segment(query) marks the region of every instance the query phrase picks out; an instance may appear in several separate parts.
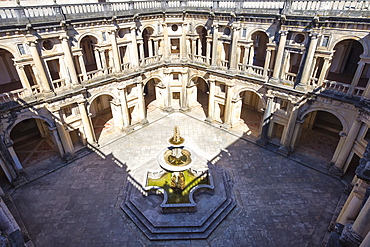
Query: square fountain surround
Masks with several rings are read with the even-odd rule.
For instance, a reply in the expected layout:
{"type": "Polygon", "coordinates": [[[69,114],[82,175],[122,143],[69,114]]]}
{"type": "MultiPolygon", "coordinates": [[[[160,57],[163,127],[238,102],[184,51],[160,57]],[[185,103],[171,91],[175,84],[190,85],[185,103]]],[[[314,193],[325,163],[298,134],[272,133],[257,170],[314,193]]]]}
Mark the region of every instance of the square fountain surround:
{"type": "Polygon", "coordinates": [[[160,166],[157,158],[152,159],[131,172],[131,174],[124,185],[122,199],[120,206],[127,217],[151,240],[201,239],[206,239],[227,216],[233,210],[236,205],[235,197],[232,191],[230,181],[226,172],[220,168],[213,165],[206,159],[194,153],[196,161],[191,168],[196,171],[207,171],[212,181],[212,185],[205,189],[207,193],[198,193],[205,191],[194,189],[192,196],[193,204],[179,205],[166,204],[164,200],[165,194],[163,193],[153,192],[152,188],[146,188],[146,182],[148,173],[161,173],[162,168],[160,166]]]}

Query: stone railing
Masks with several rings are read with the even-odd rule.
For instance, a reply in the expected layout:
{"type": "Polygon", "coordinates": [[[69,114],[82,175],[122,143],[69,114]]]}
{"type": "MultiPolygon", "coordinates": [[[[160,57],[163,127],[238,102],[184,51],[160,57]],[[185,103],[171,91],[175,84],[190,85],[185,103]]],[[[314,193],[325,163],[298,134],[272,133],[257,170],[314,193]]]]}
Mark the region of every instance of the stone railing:
{"type": "Polygon", "coordinates": [[[323,84],[324,91],[326,91],[337,94],[347,94],[349,90],[350,85],[328,80],[325,80],[323,84]]]}
{"type": "Polygon", "coordinates": [[[311,1],[297,0],[245,0],[207,0],[203,1],[197,0],[166,0],[154,1],[150,0],[142,1],[130,1],[99,3],[91,3],[54,5],[26,6],[4,7],[0,8],[0,25],[21,24],[52,22],[65,20],[91,18],[110,17],[131,14],[164,11],[180,11],[187,10],[198,11],[196,10],[215,12],[234,11],[236,14],[241,13],[286,14],[310,16],[329,16],[360,17],[370,17],[370,1],[336,1],[332,0],[324,1],[309,0],[311,1]]]}
{"type": "Polygon", "coordinates": [[[23,89],[20,89],[12,91],[5,93],[0,94],[0,103],[4,103],[8,102],[15,101],[18,99],[24,98],[30,95],[30,92],[25,88],[21,88],[23,89]]]}

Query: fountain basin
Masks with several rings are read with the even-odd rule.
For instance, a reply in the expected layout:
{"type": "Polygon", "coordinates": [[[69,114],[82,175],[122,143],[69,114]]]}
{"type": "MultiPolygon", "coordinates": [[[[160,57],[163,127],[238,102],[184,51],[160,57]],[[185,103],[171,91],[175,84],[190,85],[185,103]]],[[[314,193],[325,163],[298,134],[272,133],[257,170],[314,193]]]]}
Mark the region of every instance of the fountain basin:
{"type": "Polygon", "coordinates": [[[194,198],[197,194],[204,193],[213,194],[214,190],[214,186],[212,176],[208,169],[198,170],[199,171],[191,169],[183,171],[185,178],[185,188],[182,190],[178,190],[171,188],[170,184],[171,182],[172,172],[164,172],[160,174],[162,174],[158,179],[158,172],[147,172],[147,185],[145,189],[148,193],[148,195],[160,195],[164,198],[160,205],[162,213],[174,213],[195,212],[197,204],[195,203],[194,198]]]}
{"type": "Polygon", "coordinates": [[[178,147],[169,147],[163,150],[157,158],[157,160],[161,168],[167,171],[172,172],[179,172],[184,171],[190,168],[194,165],[194,163],[196,160],[196,156],[193,151],[189,148],[187,147],[182,146],[178,147]],[[185,162],[175,165],[179,162],[173,162],[175,163],[171,164],[170,160],[173,149],[180,149],[183,155],[187,157],[183,161],[185,162]]]}

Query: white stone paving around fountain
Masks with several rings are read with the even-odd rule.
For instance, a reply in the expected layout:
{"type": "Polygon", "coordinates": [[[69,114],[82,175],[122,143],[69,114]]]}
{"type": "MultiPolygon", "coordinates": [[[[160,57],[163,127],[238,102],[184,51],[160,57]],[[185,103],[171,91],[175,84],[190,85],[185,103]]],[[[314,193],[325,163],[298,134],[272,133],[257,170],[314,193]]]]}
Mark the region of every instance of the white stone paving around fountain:
{"type": "MultiPolygon", "coordinates": [[[[207,124],[181,113],[173,113],[139,130],[113,142],[99,149],[106,155],[112,154],[117,159],[124,163],[129,171],[137,170],[138,168],[143,169],[142,165],[146,163],[150,160],[157,157],[168,145],[167,141],[173,134],[173,129],[176,124],[180,129],[180,135],[186,139],[186,146],[190,148],[196,153],[206,159],[211,160],[240,137],[234,136],[220,129],[217,129],[207,124]],[[148,135],[143,135],[144,131],[148,135]]],[[[152,170],[161,169],[156,161],[152,166],[145,168],[152,170]]],[[[139,180],[144,187],[145,176],[140,176],[139,180]]]]}

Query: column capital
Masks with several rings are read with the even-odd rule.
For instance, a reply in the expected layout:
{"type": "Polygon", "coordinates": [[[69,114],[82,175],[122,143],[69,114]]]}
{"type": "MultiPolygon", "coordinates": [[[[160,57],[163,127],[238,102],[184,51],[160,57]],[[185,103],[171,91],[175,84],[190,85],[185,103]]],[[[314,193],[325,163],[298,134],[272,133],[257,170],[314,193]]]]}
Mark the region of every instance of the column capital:
{"type": "Polygon", "coordinates": [[[317,39],[320,35],[321,34],[314,32],[312,32],[308,35],[312,38],[310,39],[317,39]]]}
{"type": "Polygon", "coordinates": [[[214,28],[218,28],[219,26],[219,24],[217,22],[216,24],[212,24],[213,29],[214,28]]]}
{"type": "Polygon", "coordinates": [[[68,41],[69,40],[69,36],[65,34],[60,36],[59,35],[59,39],[63,41],[68,41]]]}
{"type": "Polygon", "coordinates": [[[286,30],[280,30],[279,33],[281,36],[286,36],[288,33],[288,31],[286,30]]]}

